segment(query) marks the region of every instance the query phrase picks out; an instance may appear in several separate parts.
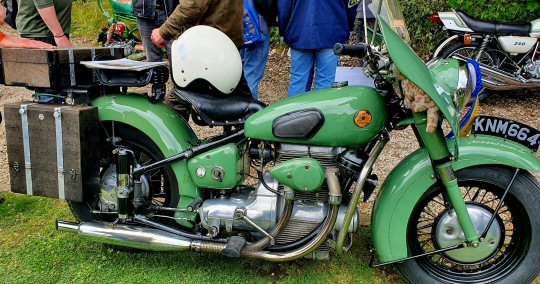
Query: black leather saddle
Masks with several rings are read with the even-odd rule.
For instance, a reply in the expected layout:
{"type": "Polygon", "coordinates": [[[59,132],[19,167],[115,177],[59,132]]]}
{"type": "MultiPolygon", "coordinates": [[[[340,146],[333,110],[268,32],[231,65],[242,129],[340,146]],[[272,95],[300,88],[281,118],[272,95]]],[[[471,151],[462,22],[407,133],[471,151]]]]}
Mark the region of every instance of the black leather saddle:
{"type": "Polygon", "coordinates": [[[215,96],[202,93],[175,88],[174,93],[180,100],[191,105],[194,112],[192,116],[195,123],[205,126],[235,126],[243,124],[248,117],[257,112],[263,109],[266,105],[262,102],[256,101],[251,97],[247,97],[238,95],[234,95],[225,97],[215,96]]]}
{"type": "Polygon", "coordinates": [[[526,35],[530,34],[532,27],[531,23],[516,24],[512,23],[505,23],[485,21],[479,20],[472,17],[468,15],[461,11],[457,11],[457,13],[461,19],[465,22],[468,27],[475,32],[502,35],[512,34],[513,35],[526,35]]]}

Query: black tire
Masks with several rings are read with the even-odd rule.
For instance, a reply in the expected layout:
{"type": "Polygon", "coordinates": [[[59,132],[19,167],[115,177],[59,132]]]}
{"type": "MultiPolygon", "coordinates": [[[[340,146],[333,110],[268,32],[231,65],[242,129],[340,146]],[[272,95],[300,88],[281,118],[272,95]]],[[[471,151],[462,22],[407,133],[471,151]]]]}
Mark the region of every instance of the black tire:
{"type": "MultiPolygon", "coordinates": [[[[506,198],[496,220],[502,236],[499,242],[493,242],[498,247],[491,255],[475,263],[465,263],[454,260],[443,253],[404,262],[396,265],[408,283],[530,283],[539,275],[540,271],[540,193],[540,184],[530,173],[522,171],[517,177],[506,198]]],[[[507,168],[486,166],[464,169],[456,173],[466,202],[475,206],[481,206],[492,213],[497,201],[502,195],[513,177],[515,170],[507,168]],[[483,203],[487,195],[489,202],[483,203]],[[489,200],[491,196],[493,201],[489,200]]],[[[437,215],[433,209],[441,210],[439,205],[433,202],[443,199],[444,190],[442,186],[436,185],[430,189],[418,203],[409,221],[408,242],[408,248],[411,253],[416,255],[441,247],[436,245],[435,232],[434,228],[444,213],[439,214],[434,220],[430,230],[424,225],[430,223],[424,219],[426,213],[437,215]],[[427,235],[422,239],[421,235],[427,235]]]]}
{"type": "MultiPolygon", "coordinates": [[[[470,50],[471,54],[468,56],[465,54],[461,54],[468,58],[474,59],[473,56],[477,54],[480,47],[480,43],[474,42],[469,45],[465,45],[462,41],[451,45],[441,52],[440,58],[450,58],[451,56],[464,50],[470,50]]],[[[488,65],[489,66],[497,66],[501,63],[499,57],[496,52],[488,47],[480,59],[480,62],[488,65]]],[[[480,101],[484,101],[489,94],[489,90],[483,89],[479,95],[478,94],[480,101]]],[[[471,100],[467,103],[472,104],[474,100],[472,97],[471,100]]]]}
{"type": "MultiPolygon", "coordinates": [[[[120,144],[135,152],[140,164],[145,164],[165,158],[155,143],[147,136],[141,132],[129,126],[119,123],[115,123],[114,136],[121,138],[120,144]]],[[[179,194],[177,182],[175,175],[170,166],[148,173],[149,178],[150,194],[153,197],[152,202],[167,207],[176,207],[179,200],[179,194]]],[[[85,188],[84,197],[84,202],[74,202],[68,201],[68,204],[75,217],[81,222],[85,222],[98,220],[107,221],[114,221],[116,218],[116,214],[96,214],[92,213],[96,206],[100,194],[99,189],[93,189],[85,188]]],[[[111,143],[105,141],[107,135],[103,134],[100,144],[104,146],[99,150],[100,160],[100,178],[108,167],[113,166],[115,162],[114,157],[111,153],[113,149],[111,143]]],[[[111,135],[112,131],[106,131],[111,135]]]]}

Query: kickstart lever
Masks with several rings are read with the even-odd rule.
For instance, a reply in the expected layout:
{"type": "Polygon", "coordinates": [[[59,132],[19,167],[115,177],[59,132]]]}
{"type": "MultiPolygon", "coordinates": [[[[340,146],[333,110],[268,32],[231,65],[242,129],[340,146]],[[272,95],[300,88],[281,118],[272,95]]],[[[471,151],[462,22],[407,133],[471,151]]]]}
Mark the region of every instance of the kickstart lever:
{"type": "Polygon", "coordinates": [[[234,215],[237,220],[243,220],[257,230],[263,234],[270,239],[270,245],[275,245],[275,240],[273,236],[272,236],[267,232],[250,219],[246,216],[246,213],[244,209],[236,209],[234,215]]]}

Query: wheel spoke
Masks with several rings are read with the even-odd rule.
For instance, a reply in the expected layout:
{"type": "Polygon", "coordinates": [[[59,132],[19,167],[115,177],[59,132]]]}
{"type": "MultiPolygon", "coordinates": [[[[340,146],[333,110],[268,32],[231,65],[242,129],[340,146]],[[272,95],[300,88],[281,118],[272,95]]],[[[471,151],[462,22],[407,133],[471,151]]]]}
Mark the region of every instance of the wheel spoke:
{"type": "Polygon", "coordinates": [[[471,200],[472,202],[476,202],[478,197],[479,197],[479,196],[481,192],[480,188],[479,190],[478,188],[472,199],[471,200]]]}
{"type": "MultiPolygon", "coordinates": [[[[459,261],[460,254],[450,253],[441,253],[424,258],[423,261],[434,267],[452,273],[456,273],[460,275],[466,275],[495,268],[506,260],[513,251],[518,243],[516,228],[513,221],[514,215],[512,204],[509,200],[505,200],[497,213],[495,224],[501,231],[500,239],[498,239],[497,247],[491,256],[487,256],[483,260],[473,264],[469,263],[470,256],[459,261]]],[[[439,244],[435,238],[439,234],[434,230],[439,229],[438,222],[448,217],[443,217],[451,208],[444,198],[444,188],[440,187],[440,191],[435,192],[422,203],[415,213],[416,223],[414,227],[415,231],[416,246],[418,251],[414,254],[420,254],[429,252],[445,246],[444,242],[439,244]]],[[[494,210],[501,201],[500,196],[504,189],[480,181],[468,182],[460,182],[461,193],[468,206],[475,206],[488,212],[488,214],[495,214],[494,210]]]]}

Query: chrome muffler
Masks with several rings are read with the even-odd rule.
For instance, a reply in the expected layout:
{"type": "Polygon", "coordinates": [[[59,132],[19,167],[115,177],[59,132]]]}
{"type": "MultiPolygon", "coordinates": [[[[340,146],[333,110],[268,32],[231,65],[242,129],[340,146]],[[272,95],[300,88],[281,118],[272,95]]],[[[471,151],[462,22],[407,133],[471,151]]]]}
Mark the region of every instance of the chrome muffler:
{"type": "Polygon", "coordinates": [[[540,80],[536,79],[525,79],[514,75],[504,71],[493,68],[481,63],[480,68],[482,72],[483,79],[483,83],[486,88],[492,90],[513,90],[527,88],[540,88],[540,80]]]}
{"type": "Polygon", "coordinates": [[[194,250],[193,240],[160,230],[133,225],[121,224],[115,224],[100,222],[87,222],[78,224],[76,223],[61,221],[56,221],[57,230],[62,231],[76,233],[80,234],[84,238],[93,241],[108,244],[128,247],[145,250],[158,251],[187,251],[194,250]]]}
{"type": "MultiPolygon", "coordinates": [[[[108,244],[154,251],[189,251],[213,253],[223,253],[228,244],[219,242],[199,239],[194,239],[158,229],[143,226],[113,223],[98,222],[94,221],[92,222],[76,223],[61,221],[56,221],[57,230],[81,234],[83,238],[93,241],[108,244]]],[[[319,234],[306,244],[299,248],[286,252],[270,252],[261,250],[267,245],[266,238],[259,244],[255,244],[255,250],[241,250],[241,255],[247,257],[279,262],[280,261],[287,261],[301,258],[311,253],[324,243],[335,226],[338,215],[342,197],[341,194],[341,188],[337,175],[338,169],[327,170],[326,176],[328,181],[330,210],[319,234]]],[[[286,224],[288,220],[280,221],[279,223],[285,222],[277,228],[276,237],[281,230],[286,224]]],[[[290,206],[286,219],[289,218],[292,211],[292,206],[290,206]]],[[[143,223],[152,224],[142,219],[143,223]]]]}
{"type": "MultiPolygon", "coordinates": [[[[526,79],[493,67],[487,65],[482,63],[479,63],[482,74],[482,80],[484,87],[490,90],[500,91],[509,90],[515,90],[529,88],[540,88],[540,79],[526,79]]],[[[456,59],[463,62],[467,62],[467,58],[460,55],[453,55],[452,58],[456,59]]]]}

